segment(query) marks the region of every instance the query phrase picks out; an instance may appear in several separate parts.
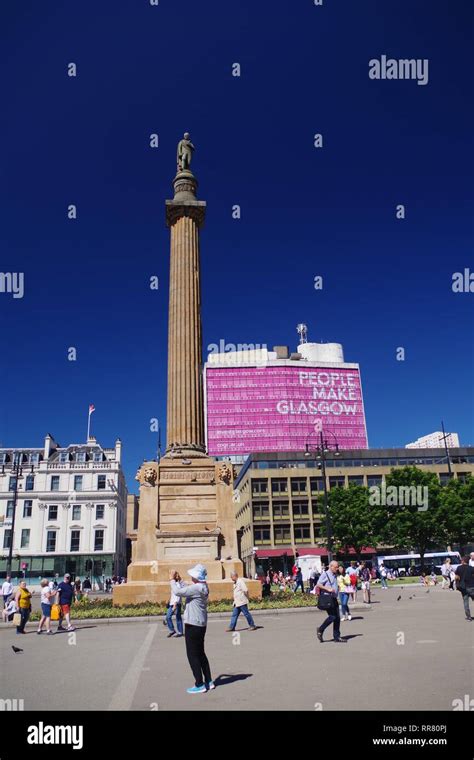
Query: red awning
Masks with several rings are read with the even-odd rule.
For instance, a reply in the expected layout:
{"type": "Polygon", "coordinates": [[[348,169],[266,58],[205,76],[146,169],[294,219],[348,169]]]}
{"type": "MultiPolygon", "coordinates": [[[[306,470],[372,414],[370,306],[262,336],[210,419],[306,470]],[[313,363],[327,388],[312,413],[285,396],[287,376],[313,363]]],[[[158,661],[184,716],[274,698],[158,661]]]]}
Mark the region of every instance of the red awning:
{"type": "MultiPolygon", "coordinates": [[[[285,555],[289,557],[294,557],[294,550],[291,548],[283,548],[279,549],[259,549],[255,552],[255,556],[260,559],[274,557],[280,557],[285,555]]],[[[319,548],[301,548],[297,550],[299,556],[310,555],[322,556],[327,554],[327,550],[319,548]]]]}

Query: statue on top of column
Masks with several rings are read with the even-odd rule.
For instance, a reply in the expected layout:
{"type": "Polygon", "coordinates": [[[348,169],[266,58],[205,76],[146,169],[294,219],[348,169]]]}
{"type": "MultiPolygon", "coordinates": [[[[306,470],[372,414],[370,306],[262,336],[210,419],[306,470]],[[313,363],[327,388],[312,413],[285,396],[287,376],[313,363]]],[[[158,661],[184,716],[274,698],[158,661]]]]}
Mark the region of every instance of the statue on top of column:
{"type": "Polygon", "coordinates": [[[177,171],[190,170],[190,166],[192,158],[192,154],[195,148],[190,139],[190,134],[186,132],[183,137],[178,144],[177,151],[177,171]]]}

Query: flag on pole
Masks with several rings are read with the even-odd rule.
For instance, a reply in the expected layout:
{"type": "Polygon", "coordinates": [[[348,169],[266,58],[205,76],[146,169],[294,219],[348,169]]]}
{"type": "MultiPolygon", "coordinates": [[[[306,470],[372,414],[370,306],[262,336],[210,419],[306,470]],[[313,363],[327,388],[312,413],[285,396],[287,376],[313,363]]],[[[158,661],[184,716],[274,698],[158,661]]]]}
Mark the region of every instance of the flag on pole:
{"type": "Polygon", "coordinates": [[[90,435],[90,423],[91,415],[95,410],[95,406],[92,404],[90,404],[89,407],[88,418],[87,437],[87,442],[89,441],[90,435]]]}

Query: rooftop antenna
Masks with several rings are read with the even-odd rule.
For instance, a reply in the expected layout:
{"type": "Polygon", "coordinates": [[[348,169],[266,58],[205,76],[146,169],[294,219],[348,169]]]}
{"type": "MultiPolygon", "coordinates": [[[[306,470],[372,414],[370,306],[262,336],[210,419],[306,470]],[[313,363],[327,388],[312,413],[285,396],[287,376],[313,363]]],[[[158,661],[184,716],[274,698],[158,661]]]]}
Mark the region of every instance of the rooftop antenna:
{"type": "Polygon", "coordinates": [[[297,325],[296,329],[300,337],[299,345],[307,343],[307,325],[302,323],[301,323],[297,325]]]}

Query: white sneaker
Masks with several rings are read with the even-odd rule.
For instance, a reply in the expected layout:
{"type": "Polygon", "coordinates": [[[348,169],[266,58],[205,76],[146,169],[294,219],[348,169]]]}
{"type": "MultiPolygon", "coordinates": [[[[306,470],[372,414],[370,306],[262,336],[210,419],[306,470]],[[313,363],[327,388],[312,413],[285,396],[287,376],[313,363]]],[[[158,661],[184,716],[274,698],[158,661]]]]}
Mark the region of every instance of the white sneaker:
{"type": "Polygon", "coordinates": [[[352,617],[351,615],[348,615],[346,619],[349,621],[353,618],[352,617]]]}

